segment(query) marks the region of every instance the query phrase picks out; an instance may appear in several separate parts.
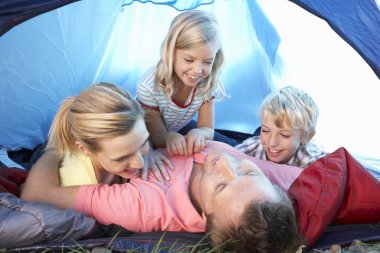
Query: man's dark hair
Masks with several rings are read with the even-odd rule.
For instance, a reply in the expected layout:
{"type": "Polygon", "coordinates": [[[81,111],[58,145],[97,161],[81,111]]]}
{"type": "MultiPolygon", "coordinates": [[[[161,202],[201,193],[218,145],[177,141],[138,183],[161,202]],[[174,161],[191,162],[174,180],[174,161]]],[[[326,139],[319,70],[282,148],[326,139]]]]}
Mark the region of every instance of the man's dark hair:
{"type": "Polygon", "coordinates": [[[298,232],[297,222],[292,203],[287,194],[275,185],[275,187],[279,200],[266,200],[260,201],[254,200],[247,204],[245,210],[237,222],[232,222],[228,225],[221,226],[217,224],[213,214],[208,214],[207,219],[206,230],[209,241],[214,248],[223,252],[272,253],[294,253],[303,242],[298,232]]]}

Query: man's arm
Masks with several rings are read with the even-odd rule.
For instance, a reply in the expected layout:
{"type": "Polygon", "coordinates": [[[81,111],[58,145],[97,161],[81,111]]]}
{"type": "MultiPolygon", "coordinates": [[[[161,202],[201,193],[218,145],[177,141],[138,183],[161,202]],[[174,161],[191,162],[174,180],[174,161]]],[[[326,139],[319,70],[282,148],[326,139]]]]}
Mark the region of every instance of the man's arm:
{"type": "Polygon", "coordinates": [[[76,194],[79,188],[78,186],[63,187],[59,185],[59,178],[58,174],[59,158],[56,150],[48,149],[43,154],[33,166],[29,174],[25,184],[22,190],[21,197],[22,199],[30,201],[46,202],[62,208],[74,208],[76,194]]]}

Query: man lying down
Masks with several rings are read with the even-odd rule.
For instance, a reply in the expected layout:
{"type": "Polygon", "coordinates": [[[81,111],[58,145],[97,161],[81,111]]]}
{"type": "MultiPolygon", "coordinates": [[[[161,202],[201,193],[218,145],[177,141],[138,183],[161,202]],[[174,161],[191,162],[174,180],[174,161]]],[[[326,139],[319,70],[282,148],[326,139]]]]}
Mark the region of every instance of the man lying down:
{"type": "MultiPolygon", "coordinates": [[[[68,187],[58,186],[58,165],[56,170],[42,166],[36,166],[31,170],[21,197],[27,200],[48,202],[59,207],[70,208],[81,211],[103,224],[117,224],[132,232],[173,231],[206,232],[212,246],[218,246],[223,251],[246,252],[295,252],[302,240],[298,230],[296,215],[291,201],[286,193],[291,185],[302,172],[300,168],[263,161],[246,155],[225,144],[210,141],[206,149],[190,157],[169,157],[176,169],[170,172],[171,181],[162,184],[151,174],[146,182],[138,177],[131,179],[129,183],[109,185],[104,184],[68,187]]],[[[51,164],[51,161],[44,161],[44,156],[37,163],[51,164]]],[[[380,203],[376,207],[380,212],[380,203]]],[[[305,187],[304,191],[311,190],[305,187]]]]}

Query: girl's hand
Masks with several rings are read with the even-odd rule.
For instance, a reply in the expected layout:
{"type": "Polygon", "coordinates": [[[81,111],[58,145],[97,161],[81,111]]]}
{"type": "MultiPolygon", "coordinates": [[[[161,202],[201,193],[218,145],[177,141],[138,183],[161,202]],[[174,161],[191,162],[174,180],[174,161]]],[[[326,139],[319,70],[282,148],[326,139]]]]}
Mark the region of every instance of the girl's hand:
{"type": "Polygon", "coordinates": [[[169,154],[173,156],[176,155],[188,156],[188,151],[187,144],[186,140],[184,136],[176,132],[167,132],[166,147],[169,154]]]}
{"type": "Polygon", "coordinates": [[[152,171],[157,180],[158,180],[162,183],[166,183],[164,182],[170,180],[170,176],[167,170],[167,168],[174,169],[174,167],[172,163],[169,159],[159,152],[152,150],[150,150],[145,156],[145,163],[141,173],[141,177],[143,180],[147,180],[148,173],[149,169],[152,171]]]}
{"type": "Polygon", "coordinates": [[[192,130],[188,132],[185,138],[187,143],[187,151],[188,155],[193,155],[191,154],[199,152],[202,150],[206,147],[207,147],[207,141],[204,134],[204,131],[200,129],[192,129],[192,130]]]}

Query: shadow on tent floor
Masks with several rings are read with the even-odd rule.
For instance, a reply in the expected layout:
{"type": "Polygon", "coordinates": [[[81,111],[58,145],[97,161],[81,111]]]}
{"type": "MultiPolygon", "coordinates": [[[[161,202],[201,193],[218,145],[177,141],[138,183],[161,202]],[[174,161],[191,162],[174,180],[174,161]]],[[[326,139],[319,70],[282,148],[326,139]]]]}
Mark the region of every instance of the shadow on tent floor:
{"type": "MultiPolygon", "coordinates": [[[[29,252],[91,252],[94,248],[105,249],[112,249],[112,252],[132,252],[136,253],[157,252],[163,253],[168,252],[174,253],[179,252],[183,253],[188,252],[213,252],[206,241],[204,234],[192,233],[168,232],[154,232],[150,233],[138,233],[125,236],[110,238],[104,238],[90,239],[78,241],[70,241],[63,243],[56,243],[40,244],[27,247],[23,247],[10,249],[6,252],[24,253],[29,252]]],[[[319,252],[314,249],[323,250],[329,249],[332,245],[337,244],[344,246],[350,245],[354,240],[358,240],[362,242],[371,242],[376,241],[380,242],[380,223],[376,224],[368,224],[340,225],[330,226],[326,231],[309,250],[308,253],[319,252]]],[[[98,252],[107,252],[103,250],[98,252]]]]}
{"type": "Polygon", "coordinates": [[[380,242],[380,222],[375,224],[361,224],[339,225],[333,225],[328,228],[316,242],[311,249],[329,249],[332,245],[336,244],[343,245],[350,245],[354,240],[358,240],[362,242],[371,242],[376,241],[380,242]]]}

